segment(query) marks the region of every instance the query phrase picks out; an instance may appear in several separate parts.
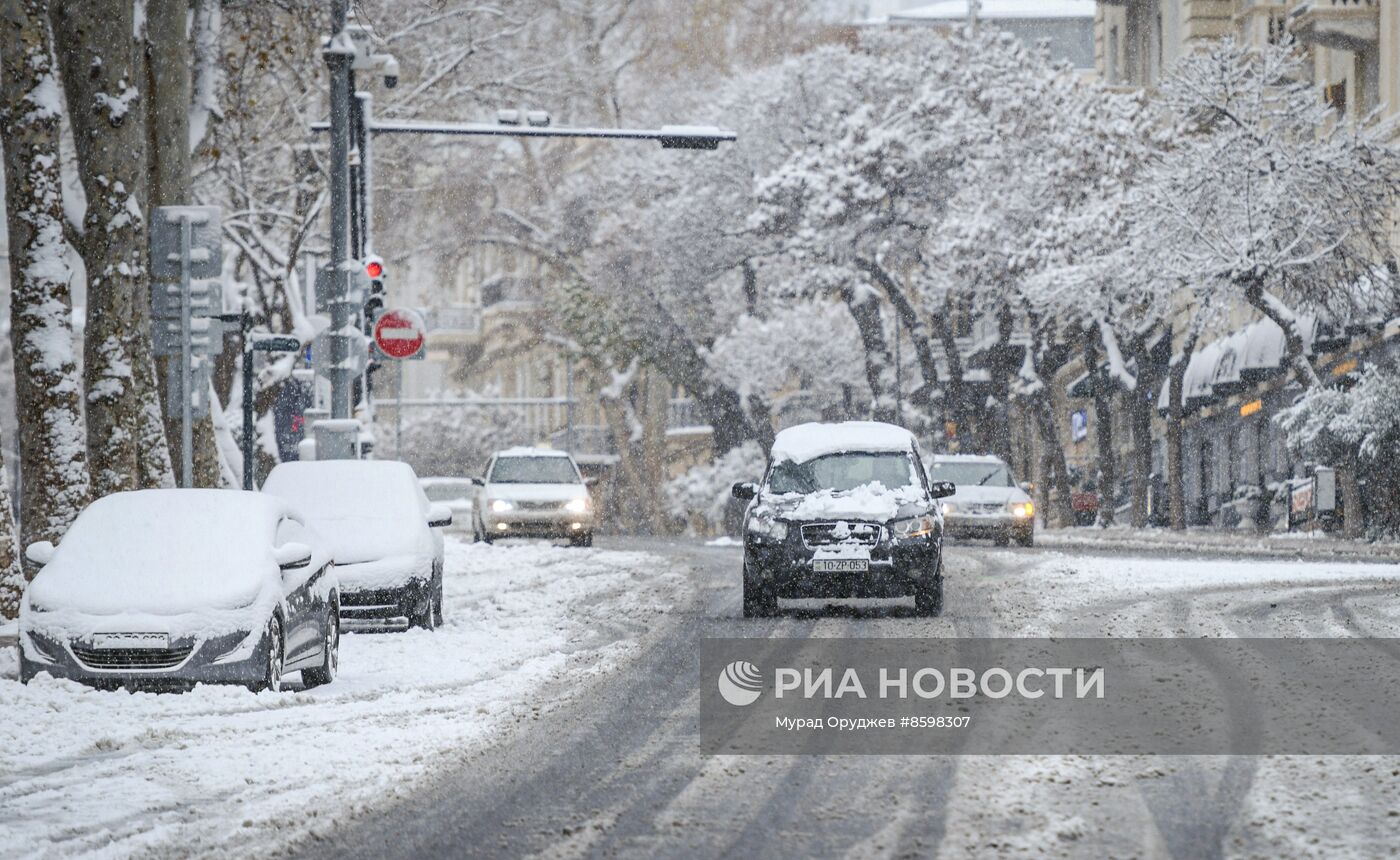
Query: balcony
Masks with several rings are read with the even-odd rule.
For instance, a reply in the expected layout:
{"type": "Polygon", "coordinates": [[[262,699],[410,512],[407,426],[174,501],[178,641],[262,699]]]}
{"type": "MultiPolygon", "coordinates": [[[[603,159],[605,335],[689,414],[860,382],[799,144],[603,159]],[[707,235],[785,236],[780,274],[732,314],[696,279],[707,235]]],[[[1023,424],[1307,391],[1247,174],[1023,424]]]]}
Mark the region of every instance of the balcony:
{"type": "Polygon", "coordinates": [[[1290,15],[1290,29],[1300,41],[1346,51],[1358,52],[1375,46],[1379,39],[1379,13],[1381,0],[1304,0],[1294,6],[1290,15]]]}

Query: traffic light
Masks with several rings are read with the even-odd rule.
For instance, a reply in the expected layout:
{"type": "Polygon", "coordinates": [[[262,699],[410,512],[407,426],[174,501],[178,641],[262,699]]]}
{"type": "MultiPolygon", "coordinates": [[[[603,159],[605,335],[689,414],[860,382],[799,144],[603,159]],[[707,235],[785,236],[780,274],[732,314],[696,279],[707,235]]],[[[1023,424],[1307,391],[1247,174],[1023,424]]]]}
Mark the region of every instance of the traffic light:
{"type": "Polygon", "coordinates": [[[382,258],[377,255],[370,254],[362,260],[364,272],[369,278],[370,284],[364,307],[363,320],[365,333],[368,335],[372,333],[375,320],[384,309],[386,296],[385,281],[386,270],[382,258]]]}

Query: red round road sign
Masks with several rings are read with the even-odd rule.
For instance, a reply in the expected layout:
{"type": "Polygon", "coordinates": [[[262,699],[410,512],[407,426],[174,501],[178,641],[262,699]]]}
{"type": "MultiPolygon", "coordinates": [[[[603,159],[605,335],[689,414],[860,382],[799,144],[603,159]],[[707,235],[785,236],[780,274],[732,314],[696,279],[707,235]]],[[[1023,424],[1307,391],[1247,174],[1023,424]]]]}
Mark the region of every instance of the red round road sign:
{"type": "Polygon", "coordinates": [[[374,341],[381,352],[386,356],[393,359],[407,359],[413,357],[423,348],[425,340],[425,327],[421,318],[415,311],[404,309],[395,309],[384,312],[377,320],[374,327],[374,341]]]}

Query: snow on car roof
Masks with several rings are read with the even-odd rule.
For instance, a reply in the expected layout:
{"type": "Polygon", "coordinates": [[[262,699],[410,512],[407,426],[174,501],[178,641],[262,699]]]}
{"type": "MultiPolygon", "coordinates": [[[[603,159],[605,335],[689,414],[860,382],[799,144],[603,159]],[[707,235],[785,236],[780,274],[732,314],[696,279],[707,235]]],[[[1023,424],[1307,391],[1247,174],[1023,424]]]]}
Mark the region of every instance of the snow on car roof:
{"type": "Polygon", "coordinates": [[[854,451],[866,452],[907,451],[914,449],[914,437],[909,431],[891,424],[867,421],[851,421],[838,423],[805,423],[784,429],[776,435],[772,448],[772,461],[805,462],[824,455],[854,451]]]}
{"type": "Polygon", "coordinates": [[[83,612],[106,614],[133,611],[173,614],[203,608],[231,609],[248,604],[258,592],[259,575],[269,572],[276,520],[289,509],[285,501],[261,494],[230,490],[198,489],[152,489],[108,495],[86,507],[63,538],[53,561],[43,568],[30,586],[33,599],[40,604],[75,608],[83,612]]]}
{"type": "Polygon", "coordinates": [[[556,449],[538,448],[532,447],[519,446],[499,451],[494,455],[498,458],[503,457],[565,457],[569,456],[568,452],[556,449]]]}

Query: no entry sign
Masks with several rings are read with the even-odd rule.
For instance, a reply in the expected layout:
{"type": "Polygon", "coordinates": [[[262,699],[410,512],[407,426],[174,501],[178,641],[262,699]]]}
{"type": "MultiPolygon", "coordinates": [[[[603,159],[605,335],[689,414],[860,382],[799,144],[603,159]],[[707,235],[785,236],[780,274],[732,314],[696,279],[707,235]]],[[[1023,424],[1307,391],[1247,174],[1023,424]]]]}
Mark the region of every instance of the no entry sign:
{"type": "Polygon", "coordinates": [[[379,317],[374,326],[374,341],[379,350],[388,358],[401,360],[411,358],[423,348],[425,340],[425,326],[419,314],[414,311],[405,309],[393,309],[385,312],[379,317]]]}

